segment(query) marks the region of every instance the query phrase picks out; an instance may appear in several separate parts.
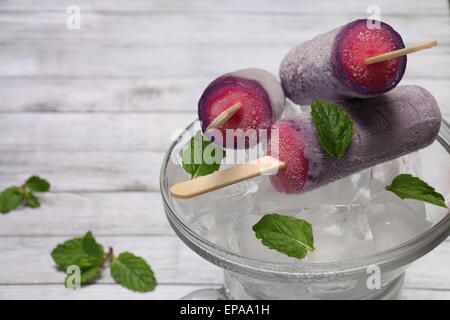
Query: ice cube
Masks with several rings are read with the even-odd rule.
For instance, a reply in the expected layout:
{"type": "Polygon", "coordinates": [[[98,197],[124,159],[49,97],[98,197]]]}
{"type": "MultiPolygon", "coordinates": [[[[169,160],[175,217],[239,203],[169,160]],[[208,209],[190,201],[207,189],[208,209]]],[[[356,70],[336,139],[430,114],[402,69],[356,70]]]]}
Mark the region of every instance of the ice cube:
{"type": "Polygon", "coordinates": [[[263,214],[247,214],[236,216],[231,222],[229,230],[228,247],[231,251],[249,258],[269,262],[298,262],[299,259],[291,258],[275,250],[270,249],[261,244],[261,240],[257,239],[252,228],[263,216],[263,214]]]}
{"type": "Polygon", "coordinates": [[[273,187],[268,178],[262,181],[255,198],[255,207],[253,211],[282,210],[294,210],[324,204],[340,204],[363,203],[369,200],[370,196],[369,184],[370,182],[370,170],[365,170],[350,176],[339,180],[333,183],[324,186],[315,190],[301,194],[290,194],[278,193],[273,187]]]}
{"type": "MultiPolygon", "coordinates": [[[[323,262],[338,261],[357,257],[368,254],[374,251],[373,239],[367,217],[364,213],[361,205],[346,206],[324,205],[317,205],[313,207],[287,211],[281,211],[276,213],[291,216],[308,221],[313,227],[314,243],[316,250],[308,253],[303,262],[323,262]]],[[[265,247],[255,235],[252,228],[262,217],[265,213],[256,212],[249,214],[236,216],[231,223],[230,234],[235,236],[229,237],[228,248],[232,251],[247,257],[263,261],[276,262],[298,263],[300,260],[292,258],[275,250],[265,247]]]]}
{"type": "Polygon", "coordinates": [[[370,227],[365,211],[364,205],[358,204],[352,205],[318,205],[311,208],[300,211],[295,217],[304,219],[312,224],[313,228],[314,242],[315,250],[307,254],[306,261],[311,263],[340,261],[367,255],[374,252],[374,246],[372,233],[370,227]]]}
{"type": "Polygon", "coordinates": [[[377,251],[381,251],[389,249],[399,245],[404,242],[412,239],[428,229],[432,225],[426,218],[425,206],[423,202],[412,200],[402,200],[391,192],[383,191],[370,201],[367,207],[367,215],[377,251]]]}
{"type": "Polygon", "coordinates": [[[181,218],[187,223],[198,223],[201,216],[205,214],[214,215],[223,215],[228,216],[232,213],[238,213],[243,214],[249,211],[253,204],[254,195],[258,189],[259,182],[261,177],[248,180],[236,184],[188,199],[179,199],[173,198],[174,204],[180,213],[181,218]]]}
{"type": "Polygon", "coordinates": [[[396,176],[400,174],[407,173],[411,174],[415,176],[422,176],[422,171],[421,160],[419,152],[415,152],[405,156],[380,164],[375,166],[370,169],[370,192],[372,198],[385,189],[385,186],[390,185],[392,181],[396,176]]]}

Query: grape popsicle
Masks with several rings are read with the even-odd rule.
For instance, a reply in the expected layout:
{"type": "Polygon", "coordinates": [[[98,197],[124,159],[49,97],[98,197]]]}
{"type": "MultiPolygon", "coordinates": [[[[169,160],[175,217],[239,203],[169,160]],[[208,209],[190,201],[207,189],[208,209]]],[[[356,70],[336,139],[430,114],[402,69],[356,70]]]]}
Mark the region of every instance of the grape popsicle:
{"type": "Polygon", "coordinates": [[[220,76],[208,85],[201,97],[198,104],[198,115],[202,125],[202,130],[207,136],[207,131],[210,127],[213,121],[228,109],[239,104],[239,109],[229,118],[217,128],[221,133],[223,138],[222,143],[224,147],[239,148],[247,148],[252,146],[252,141],[257,142],[259,137],[259,129],[269,130],[271,125],[280,117],[285,105],[285,96],[280,83],[276,78],[265,70],[254,68],[249,68],[240,70],[220,76]],[[235,141],[227,141],[227,129],[233,129],[228,131],[235,136],[230,136],[235,141]]]}
{"type": "Polygon", "coordinates": [[[339,159],[333,158],[324,151],[317,140],[317,132],[311,115],[305,112],[293,118],[281,119],[273,124],[267,152],[269,155],[252,162],[232,167],[215,173],[177,184],[171,187],[171,195],[177,198],[188,198],[208,192],[263,174],[271,173],[271,183],[278,192],[296,194],[309,191],[373,166],[402,156],[426,147],[436,139],[440,127],[441,115],[437,102],[428,91],[418,86],[400,86],[386,94],[370,99],[354,99],[341,102],[340,106],[348,112],[354,123],[356,133],[353,137],[343,157],[339,159]]]}
{"type": "Polygon", "coordinates": [[[406,55],[373,64],[365,64],[365,59],[388,52],[405,48],[402,37],[388,24],[380,22],[380,29],[374,28],[370,24],[372,20],[361,19],[349,23],[343,26],[320,35],[293,48],[284,58],[280,66],[280,78],[287,97],[297,104],[307,105],[319,99],[333,102],[344,98],[355,97],[364,98],[376,96],[393,89],[401,80],[405,71],[407,60],[406,55]]]}
{"type": "MultiPolygon", "coordinates": [[[[290,194],[302,193],[314,189],[378,164],[394,159],[423,148],[431,144],[435,139],[440,128],[441,116],[437,102],[429,92],[418,86],[399,86],[388,93],[371,99],[354,99],[339,103],[350,115],[354,123],[356,132],[343,158],[337,159],[330,156],[322,149],[317,139],[316,132],[312,118],[308,112],[293,118],[280,120],[273,124],[272,129],[278,129],[278,138],[272,146],[278,146],[278,154],[273,156],[279,160],[285,162],[286,166],[270,177],[273,187],[279,192],[290,194]]],[[[271,155],[271,150],[269,141],[268,155],[271,155]]]]}

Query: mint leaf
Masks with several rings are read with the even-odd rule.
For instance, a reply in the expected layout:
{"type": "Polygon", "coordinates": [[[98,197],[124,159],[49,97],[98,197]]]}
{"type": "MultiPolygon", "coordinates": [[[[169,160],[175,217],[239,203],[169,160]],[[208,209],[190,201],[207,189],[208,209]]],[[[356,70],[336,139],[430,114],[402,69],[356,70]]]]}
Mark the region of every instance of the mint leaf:
{"type": "Polygon", "coordinates": [[[81,269],[81,277],[80,282],[83,283],[91,283],[97,276],[102,267],[101,265],[97,265],[89,268],[85,268],[81,269]]]}
{"type": "Polygon", "coordinates": [[[26,192],[24,196],[27,205],[33,208],[37,208],[41,205],[39,200],[30,192],[26,192]]]}
{"type": "Polygon", "coordinates": [[[11,187],[3,191],[0,195],[0,212],[7,213],[19,207],[23,202],[27,205],[33,208],[37,208],[41,206],[40,202],[31,191],[42,192],[49,191],[50,185],[47,181],[36,176],[32,176],[27,180],[25,184],[20,187],[11,187]]]}
{"type": "Polygon", "coordinates": [[[182,165],[185,171],[191,175],[191,179],[194,179],[200,176],[204,176],[219,170],[221,161],[225,157],[226,153],[221,147],[204,138],[199,130],[191,139],[182,155],[182,165]]]}
{"type": "Polygon", "coordinates": [[[307,221],[300,219],[294,217],[276,214],[265,214],[262,219],[256,224],[252,228],[255,233],[257,238],[262,240],[262,244],[268,247],[268,248],[276,250],[291,257],[302,259],[306,256],[308,250],[314,251],[312,226],[307,221]]]}
{"type": "Polygon", "coordinates": [[[318,100],[311,105],[311,113],[317,133],[317,137],[321,146],[325,152],[336,158],[342,158],[355,132],[354,124],[348,113],[338,105],[322,100],[318,100]]]}
{"type": "Polygon", "coordinates": [[[401,174],[394,178],[390,185],[385,187],[385,189],[392,192],[402,199],[414,199],[419,200],[447,208],[444,197],[439,193],[435,191],[435,189],[419,178],[413,176],[409,174],[401,174]]]}
{"type": "Polygon", "coordinates": [[[45,180],[37,176],[32,176],[26,181],[26,185],[31,191],[38,192],[45,192],[49,191],[50,187],[50,183],[45,180]]]}
{"type": "Polygon", "coordinates": [[[0,202],[0,211],[3,213],[7,213],[15,209],[21,205],[24,199],[23,192],[20,188],[16,187],[12,187],[5,190],[1,193],[0,202]]]}
{"type": "Polygon", "coordinates": [[[103,247],[99,244],[96,241],[91,231],[90,231],[86,233],[82,239],[82,247],[85,252],[89,255],[101,261],[104,259],[104,255],[105,255],[103,247]]]}
{"type": "Polygon", "coordinates": [[[98,252],[103,251],[103,247],[95,242],[90,231],[82,238],[77,238],[65,241],[63,244],[59,244],[52,252],[51,255],[56,264],[61,268],[65,270],[71,265],[76,265],[80,267],[80,269],[89,268],[102,265],[104,261],[103,257],[99,256],[98,252]],[[93,249],[96,244],[97,248],[93,249]]]}
{"type": "Polygon", "coordinates": [[[82,238],[77,238],[65,241],[63,244],[59,244],[52,252],[51,255],[56,264],[65,271],[69,273],[68,267],[74,265],[80,267],[72,269],[78,274],[73,273],[66,276],[65,285],[70,287],[74,281],[78,281],[78,275],[81,284],[93,282],[101,270],[106,261],[112,259],[111,270],[111,274],[114,280],[125,287],[135,291],[144,292],[152,291],[156,286],[156,280],[153,272],[145,260],[130,253],[124,252],[115,258],[111,247],[106,255],[103,248],[95,239],[92,232],[88,231],[82,238]]]}
{"type": "Polygon", "coordinates": [[[82,245],[82,238],[77,238],[75,239],[68,240],[63,243],[64,244],[60,244],[52,251],[51,255],[55,263],[61,268],[65,270],[71,265],[77,265],[81,268],[83,266],[90,266],[94,263],[84,263],[85,260],[89,260],[89,255],[83,250],[82,245]],[[83,261],[83,263],[82,262],[80,266],[80,261],[83,261]]]}
{"type": "Polygon", "coordinates": [[[156,286],[156,280],[152,270],[145,260],[128,252],[124,252],[114,259],[111,268],[111,275],[116,282],[129,289],[140,292],[148,292],[154,290],[156,286]]]}

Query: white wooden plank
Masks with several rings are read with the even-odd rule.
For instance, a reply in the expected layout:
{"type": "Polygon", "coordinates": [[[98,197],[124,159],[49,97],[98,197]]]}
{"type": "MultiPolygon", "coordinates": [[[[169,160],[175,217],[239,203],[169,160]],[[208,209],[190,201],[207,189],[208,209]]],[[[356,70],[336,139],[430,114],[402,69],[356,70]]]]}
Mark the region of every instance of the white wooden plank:
{"type": "Polygon", "coordinates": [[[93,231],[98,236],[139,235],[174,235],[173,231],[169,225],[162,204],[160,192],[145,193],[141,192],[126,192],[118,193],[56,193],[40,194],[39,198],[42,204],[41,208],[35,209],[24,207],[7,214],[0,215],[0,236],[77,236],[89,230],[93,231]]]}
{"type": "Polygon", "coordinates": [[[24,285],[0,286],[0,299],[3,300],[129,300],[177,300],[183,297],[193,291],[208,288],[218,288],[221,286],[215,285],[207,285],[203,284],[195,285],[158,285],[154,291],[147,293],[138,293],[129,290],[116,284],[91,285],[74,290],[65,288],[63,285],[51,285],[45,284],[43,285],[24,285]]]}
{"type": "MultiPolygon", "coordinates": [[[[18,300],[22,299],[31,300],[37,299],[46,300],[52,300],[67,299],[74,300],[81,299],[92,300],[96,299],[109,300],[123,299],[144,300],[164,300],[179,299],[191,292],[196,290],[208,288],[220,288],[220,286],[214,285],[159,285],[156,290],[150,293],[136,293],[128,290],[117,285],[108,284],[102,285],[93,285],[82,288],[78,290],[70,290],[58,285],[32,285],[10,286],[3,286],[0,290],[0,299],[9,300],[18,300]]],[[[405,300],[450,300],[450,291],[404,288],[401,298],[405,300]]]]}
{"type": "MultiPolygon", "coordinates": [[[[155,113],[147,113],[143,114],[135,113],[120,114],[108,113],[79,114],[65,113],[19,113],[15,114],[0,114],[0,151],[8,157],[6,152],[21,151],[72,151],[76,152],[137,151],[148,152],[152,151],[165,152],[174,138],[190,123],[196,118],[195,114],[155,113]]],[[[66,166],[70,169],[75,169],[77,165],[74,157],[66,166]]],[[[114,170],[99,162],[96,166],[102,170],[114,170]]],[[[139,152],[134,155],[130,155],[131,159],[139,158],[139,152]]],[[[155,170],[149,166],[144,169],[155,170]]],[[[85,157],[90,157],[88,152],[85,157]]]]}
{"type": "MultiPolygon", "coordinates": [[[[107,43],[100,41],[87,42],[74,39],[73,41],[61,42],[46,40],[26,41],[22,45],[14,39],[3,45],[0,55],[3,64],[1,72],[1,76],[103,76],[114,75],[166,77],[190,77],[194,75],[211,76],[242,68],[259,67],[276,74],[280,63],[282,59],[295,43],[271,44],[232,44],[228,45],[211,43],[207,41],[203,43],[152,45],[107,43]]],[[[413,78],[448,78],[448,68],[441,67],[448,64],[450,53],[450,48],[446,46],[439,46],[423,52],[410,55],[406,76],[413,78]]],[[[297,41],[309,40],[309,36],[297,41]]]]}
{"type": "MultiPolygon", "coordinates": [[[[365,11],[358,14],[347,13],[338,15],[332,10],[314,14],[300,15],[296,14],[280,15],[245,13],[240,14],[219,12],[196,12],[196,14],[154,12],[130,15],[114,14],[104,14],[100,11],[82,13],[82,24],[80,30],[71,31],[66,28],[65,23],[68,16],[64,10],[52,12],[45,11],[41,12],[0,14],[0,38],[4,44],[25,45],[37,42],[45,44],[75,47],[76,43],[92,44],[97,43],[106,46],[113,43],[130,46],[152,46],[190,44],[210,44],[226,46],[231,45],[293,45],[356,19],[366,17],[365,11]],[[332,15],[333,19],[324,19],[327,14],[332,15]],[[321,22],[317,23],[318,18],[321,22]]],[[[382,19],[392,25],[402,36],[406,43],[423,42],[426,38],[438,39],[441,46],[449,44],[450,28],[436,28],[449,22],[448,16],[418,16],[413,19],[409,16],[386,16],[382,19]]]]}
{"type": "MultiPolygon", "coordinates": [[[[191,250],[175,236],[127,237],[109,237],[97,236],[93,233],[98,242],[106,248],[112,246],[116,254],[128,251],[144,258],[151,266],[155,273],[158,282],[162,284],[218,284],[222,283],[223,271],[219,268],[203,259],[191,250]]],[[[65,273],[57,269],[50,255],[51,251],[59,244],[73,237],[6,237],[0,238],[1,269],[0,278],[0,284],[9,284],[13,285],[26,284],[60,284],[64,288],[65,273]]],[[[106,267],[96,283],[110,284],[114,283],[106,267]]],[[[83,236],[87,229],[79,235],[83,236]]],[[[0,291],[4,287],[0,286],[0,291]]]]}
{"type": "MultiPolygon", "coordinates": [[[[233,0],[217,2],[213,2],[201,0],[175,0],[170,1],[148,0],[115,0],[113,5],[107,1],[101,0],[78,0],[76,4],[87,10],[130,13],[158,10],[195,13],[202,10],[239,13],[240,12],[282,13],[303,14],[321,13],[331,11],[337,13],[360,12],[364,14],[367,7],[374,4],[378,5],[384,13],[403,15],[419,14],[436,15],[445,15],[448,8],[445,0],[433,1],[426,2],[418,0],[413,1],[409,0],[399,0],[395,1],[383,0],[379,0],[375,3],[371,0],[350,0],[346,1],[345,5],[336,5],[335,1],[295,0],[256,0],[243,2],[239,0],[233,0]]],[[[40,0],[38,5],[34,0],[3,0],[1,8],[12,11],[35,10],[45,11],[52,10],[61,10],[74,3],[70,0],[40,0]]]]}
{"type": "MultiPolygon", "coordinates": [[[[184,15],[154,15],[151,20],[146,16],[103,16],[96,13],[84,15],[85,23],[84,27],[78,31],[67,30],[62,22],[65,21],[65,12],[52,13],[9,14],[0,15],[0,33],[3,45],[0,57],[3,62],[2,76],[32,75],[130,75],[179,76],[208,75],[226,72],[237,68],[259,66],[276,73],[281,59],[292,46],[346,22],[354,18],[340,16],[332,19],[324,19],[321,24],[317,24],[318,16],[307,15],[300,19],[295,15],[290,16],[256,15],[242,15],[204,14],[194,18],[190,18],[184,15]]],[[[439,27],[448,23],[448,17],[432,17],[412,19],[408,18],[392,17],[391,23],[397,25],[407,44],[420,42],[431,37],[439,40],[441,46],[420,54],[412,55],[408,68],[408,75],[412,77],[449,77],[447,69],[439,67],[448,63],[448,46],[444,46],[450,38],[450,29],[439,27]]]]}
{"type": "Polygon", "coordinates": [[[0,78],[0,112],[19,112],[23,111],[38,112],[167,112],[185,112],[196,113],[198,100],[202,92],[212,78],[204,77],[170,78],[151,78],[147,77],[141,79],[125,78],[71,78],[0,78]]]}
{"type": "Polygon", "coordinates": [[[402,293],[401,299],[406,300],[450,300],[450,290],[440,290],[424,289],[404,288],[403,292],[402,293]]]}
{"type": "MultiPolygon", "coordinates": [[[[127,237],[123,236],[114,237],[96,236],[97,240],[106,247],[111,245],[117,254],[123,251],[130,251],[145,258],[153,267],[160,283],[220,283],[222,278],[220,269],[199,257],[175,236],[127,237]]],[[[2,270],[13,270],[17,276],[13,277],[7,272],[0,273],[0,284],[58,283],[59,279],[63,278],[63,273],[56,269],[50,255],[51,250],[58,244],[71,237],[31,237],[23,236],[17,237],[9,236],[0,238],[0,253],[2,257],[2,270]]],[[[449,260],[450,241],[445,241],[432,251],[413,264],[407,271],[405,286],[412,288],[450,290],[450,271],[448,270],[449,260]]],[[[108,272],[103,272],[98,283],[111,283],[112,281],[108,272]]],[[[87,225],[85,230],[80,235],[89,229],[87,225]]]]}
{"type": "Polygon", "coordinates": [[[405,286],[415,288],[430,288],[450,290],[450,239],[448,239],[432,251],[412,264],[408,270],[405,281],[405,286]]]}
{"type": "MultiPolygon", "coordinates": [[[[0,114],[0,151],[17,150],[31,150],[52,151],[71,150],[79,152],[96,151],[155,151],[166,151],[171,142],[171,138],[182,130],[196,118],[195,114],[178,114],[172,113],[160,114],[156,113],[152,114],[129,113],[125,114],[57,114],[47,113],[41,114],[26,113],[22,114],[0,114]]],[[[100,163],[97,165],[105,170],[112,170],[100,163]]],[[[68,165],[76,168],[76,164],[72,161],[68,165]]]]}
{"type": "MultiPolygon", "coordinates": [[[[153,78],[147,77],[135,79],[129,78],[0,78],[0,113],[11,112],[146,112],[189,112],[193,114],[197,112],[197,102],[203,90],[214,77],[202,77],[175,78],[153,78]]],[[[450,112],[450,73],[448,79],[428,79],[424,78],[403,80],[400,85],[413,84],[423,86],[433,94],[441,106],[443,112],[450,112]]]]}
{"type": "MultiPolygon", "coordinates": [[[[67,299],[74,300],[81,299],[92,300],[96,299],[107,300],[126,299],[141,300],[164,300],[179,299],[191,292],[196,290],[208,288],[220,288],[220,286],[214,285],[159,285],[155,291],[148,293],[138,293],[132,292],[115,284],[105,284],[103,285],[92,285],[76,290],[67,289],[59,285],[31,285],[9,286],[2,286],[0,289],[0,299],[9,300],[19,300],[23,299],[30,300],[38,299],[45,300],[54,300],[67,299]]],[[[405,288],[402,293],[402,299],[407,300],[450,300],[450,291],[405,288]]]]}
{"type": "Polygon", "coordinates": [[[159,173],[163,157],[163,152],[87,152],[83,151],[77,152],[2,152],[0,159],[0,188],[5,188],[14,185],[21,185],[31,174],[38,174],[52,182],[52,191],[62,192],[117,191],[159,191],[159,173]]]}

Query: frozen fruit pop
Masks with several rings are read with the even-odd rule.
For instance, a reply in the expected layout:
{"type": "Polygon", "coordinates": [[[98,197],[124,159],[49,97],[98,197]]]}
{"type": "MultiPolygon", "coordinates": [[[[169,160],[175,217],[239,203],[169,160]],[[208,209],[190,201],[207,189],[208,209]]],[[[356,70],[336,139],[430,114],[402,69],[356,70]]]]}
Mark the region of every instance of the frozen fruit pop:
{"type": "Polygon", "coordinates": [[[285,105],[285,96],[280,83],[276,78],[269,73],[261,69],[253,68],[239,70],[221,76],[210,83],[203,93],[198,104],[198,115],[202,125],[202,131],[206,132],[208,127],[216,118],[229,108],[239,103],[240,107],[227,121],[217,128],[222,134],[223,139],[222,142],[224,147],[228,146],[235,148],[246,148],[251,146],[251,141],[258,141],[259,133],[259,129],[264,129],[269,130],[274,121],[280,117],[285,105]],[[236,132],[233,141],[227,141],[226,136],[226,129],[242,129],[236,132]],[[244,145],[240,146],[238,141],[244,141],[244,145]]]}
{"type": "Polygon", "coordinates": [[[277,191],[290,194],[306,192],[375,165],[397,158],[425,147],[434,141],[440,128],[441,116],[436,100],[429,92],[419,86],[400,86],[390,92],[372,99],[353,99],[340,103],[353,120],[356,131],[343,157],[339,159],[333,158],[322,149],[316,137],[317,133],[311,115],[305,112],[293,118],[280,120],[273,123],[268,148],[269,155],[248,163],[239,165],[191,180],[185,181],[172,186],[171,195],[177,198],[188,198],[215,190],[263,174],[270,174],[271,183],[277,191]]]}
{"type": "Polygon", "coordinates": [[[335,101],[350,97],[367,98],[387,92],[395,87],[400,81],[405,71],[407,59],[406,55],[372,64],[365,64],[365,59],[388,52],[404,48],[404,44],[400,35],[388,24],[380,22],[380,29],[369,28],[366,19],[360,19],[349,23],[341,27],[320,35],[293,48],[284,58],[280,67],[280,78],[287,97],[297,104],[306,105],[320,99],[331,101],[335,101]]]}
{"type": "Polygon", "coordinates": [[[380,163],[385,162],[428,146],[434,141],[439,131],[441,119],[439,108],[435,99],[429,92],[418,86],[399,86],[388,93],[371,99],[354,99],[339,103],[354,120],[356,132],[343,158],[337,159],[330,156],[322,149],[316,137],[316,131],[312,118],[309,113],[304,113],[294,118],[279,120],[273,124],[272,129],[278,129],[278,139],[274,140],[274,146],[278,146],[278,155],[271,154],[270,140],[268,154],[287,164],[274,175],[270,176],[271,182],[275,189],[280,192],[289,194],[306,192],[380,163]]]}

